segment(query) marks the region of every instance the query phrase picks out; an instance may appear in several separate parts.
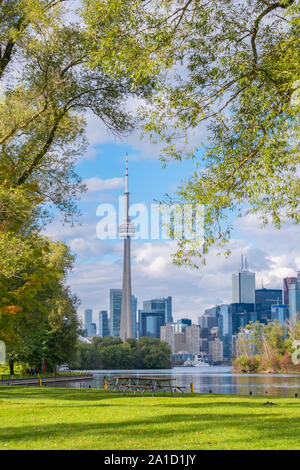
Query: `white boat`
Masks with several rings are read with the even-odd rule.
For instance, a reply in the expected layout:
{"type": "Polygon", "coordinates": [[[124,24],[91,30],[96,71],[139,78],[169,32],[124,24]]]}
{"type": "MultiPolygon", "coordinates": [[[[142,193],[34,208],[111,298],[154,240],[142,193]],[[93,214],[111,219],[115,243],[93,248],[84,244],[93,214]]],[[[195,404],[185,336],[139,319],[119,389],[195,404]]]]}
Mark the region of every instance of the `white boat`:
{"type": "Polygon", "coordinates": [[[202,361],[194,361],[192,364],[192,366],[197,367],[210,367],[210,364],[207,363],[202,361]]]}
{"type": "Polygon", "coordinates": [[[186,367],[193,367],[193,363],[192,363],[191,359],[187,359],[184,363],[183,366],[186,367]]]}

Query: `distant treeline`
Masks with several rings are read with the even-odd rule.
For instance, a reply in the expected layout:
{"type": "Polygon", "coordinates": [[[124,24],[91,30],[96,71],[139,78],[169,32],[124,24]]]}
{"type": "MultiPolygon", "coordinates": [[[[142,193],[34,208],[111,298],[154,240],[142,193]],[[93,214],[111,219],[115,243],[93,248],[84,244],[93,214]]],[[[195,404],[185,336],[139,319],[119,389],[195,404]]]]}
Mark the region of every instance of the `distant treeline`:
{"type": "Polygon", "coordinates": [[[171,347],[165,342],[147,337],[143,337],[139,340],[133,339],[128,339],[125,343],[119,338],[108,337],[102,338],[96,336],[91,344],[79,341],[73,358],[69,363],[69,368],[74,369],[92,370],[101,369],[166,369],[171,368],[171,347]]]}

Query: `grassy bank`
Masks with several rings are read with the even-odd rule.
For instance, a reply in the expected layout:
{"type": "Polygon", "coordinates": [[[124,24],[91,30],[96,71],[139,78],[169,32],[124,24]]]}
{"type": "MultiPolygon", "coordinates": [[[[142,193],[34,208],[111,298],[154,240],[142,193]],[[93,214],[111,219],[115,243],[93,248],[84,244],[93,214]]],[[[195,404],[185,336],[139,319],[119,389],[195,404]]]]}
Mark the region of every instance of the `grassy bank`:
{"type": "Polygon", "coordinates": [[[146,450],[227,449],[300,449],[300,399],[292,398],[267,398],[278,405],[274,406],[264,406],[265,397],[236,396],[228,395],[207,395],[189,394],[173,397],[165,396],[125,397],[118,392],[107,392],[102,390],[84,389],[0,387],[0,449],[142,449],[146,450]]]}

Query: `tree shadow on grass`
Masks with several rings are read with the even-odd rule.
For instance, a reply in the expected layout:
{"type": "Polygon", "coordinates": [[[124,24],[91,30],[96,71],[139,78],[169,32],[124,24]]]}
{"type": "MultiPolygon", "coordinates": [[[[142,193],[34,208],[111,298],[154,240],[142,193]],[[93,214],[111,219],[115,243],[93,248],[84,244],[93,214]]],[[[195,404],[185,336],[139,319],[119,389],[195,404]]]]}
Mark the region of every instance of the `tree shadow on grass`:
{"type": "Polygon", "coordinates": [[[24,387],[16,389],[17,386],[12,386],[10,387],[0,388],[0,401],[5,400],[24,399],[22,400],[31,399],[37,399],[50,400],[55,399],[65,401],[97,401],[123,397],[123,393],[116,391],[106,391],[99,389],[70,389],[55,387],[24,387]]]}
{"type": "Polygon", "coordinates": [[[31,443],[33,448],[42,441],[54,438],[58,440],[69,440],[74,448],[75,441],[81,437],[90,439],[95,443],[107,439],[111,442],[111,449],[119,448],[120,442],[132,439],[141,445],[148,437],[153,441],[160,441],[169,437],[169,444],[178,437],[188,442],[188,434],[194,435],[198,433],[203,434],[204,439],[211,437],[216,439],[219,434],[224,436],[224,442],[230,439],[239,442],[254,441],[259,444],[260,439],[268,439],[271,447],[279,445],[281,441],[300,439],[299,417],[287,417],[280,414],[266,416],[264,413],[258,414],[236,413],[232,410],[233,414],[228,413],[216,414],[203,414],[195,415],[190,413],[186,414],[175,413],[162,415],[149,418],[139,418],[115,422],[105,422],[103,417],[101,422],[95,422],[96,417],[91,415],[94,422],[83,422],[46,424],[42,422],[34,425],[2,427],[0,431],[0,441],[7,443],[13,443],[18,446],[23,443],[27,446],[31,443]],[[242,438],[245,431],[246,436],[242,438]]]}

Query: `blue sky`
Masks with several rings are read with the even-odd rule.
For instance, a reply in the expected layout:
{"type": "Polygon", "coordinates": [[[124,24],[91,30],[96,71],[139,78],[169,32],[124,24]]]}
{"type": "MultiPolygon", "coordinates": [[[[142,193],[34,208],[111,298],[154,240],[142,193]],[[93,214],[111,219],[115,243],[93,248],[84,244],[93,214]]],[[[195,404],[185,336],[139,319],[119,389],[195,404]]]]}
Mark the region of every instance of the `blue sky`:
{"type": "MultiPolygon", "coordinates": [[[[178,184],[191,174],[194,164],[190,161],[169,163],[165,169],[158,157],[158,147],[146,140],[142,142],[137,132],[121,141],[108,134],[99,120],[90,115],[88,119],[87,132],[90,146],[78,163],[77,171],[90,189],[82,197],[79,205],[82,215],[79,223],[73,226],[63,225],[58,217],[47,228],[47,233],[55,239],[61,239],[67,242],[76,256],[74,269],[67,280],[73,291],[81,300],[79,315],[86,308],[92,308],[96,319],[98,310],[109,309],[109,288],[121,288],[122,276],[122,240],[99,240],[96,236],[96,227],[99,219],[96,215],[96,210],[100,203],[118,204],[118,197],[124,193],[124,158],[127,151],[129,155],[129,163],[131,203],[144,203],[149,205],[155,200],[160,200],[166,192],[172,193],[178,184]]],[[[132,241],[132,289],[138,300],[138,308],[142,308],[142,300],[171,295],[173,300],[174,319],[184,316],[195,320],[208,307],[218,303],[231,301],[231,274],[240,268],[241,253],[247,254],[249,268],[256,272],[256,286],[260,287],[263,278],[265,287],[280,287],[284,276],[293,275],[300,265],[298,228],[292,225],[287,225],[279,232],[271,227],[260,229],[255,215],[236,220],[231,244],[232,254],[228,259],[218,256],[213,248],[209,254],[206,267],[196,270],[175,267],[171,262],[171,254],[177,249],[172,241],[132,241]]],[[[199,140],[204,137],[199,134],[199,140]]]]}

